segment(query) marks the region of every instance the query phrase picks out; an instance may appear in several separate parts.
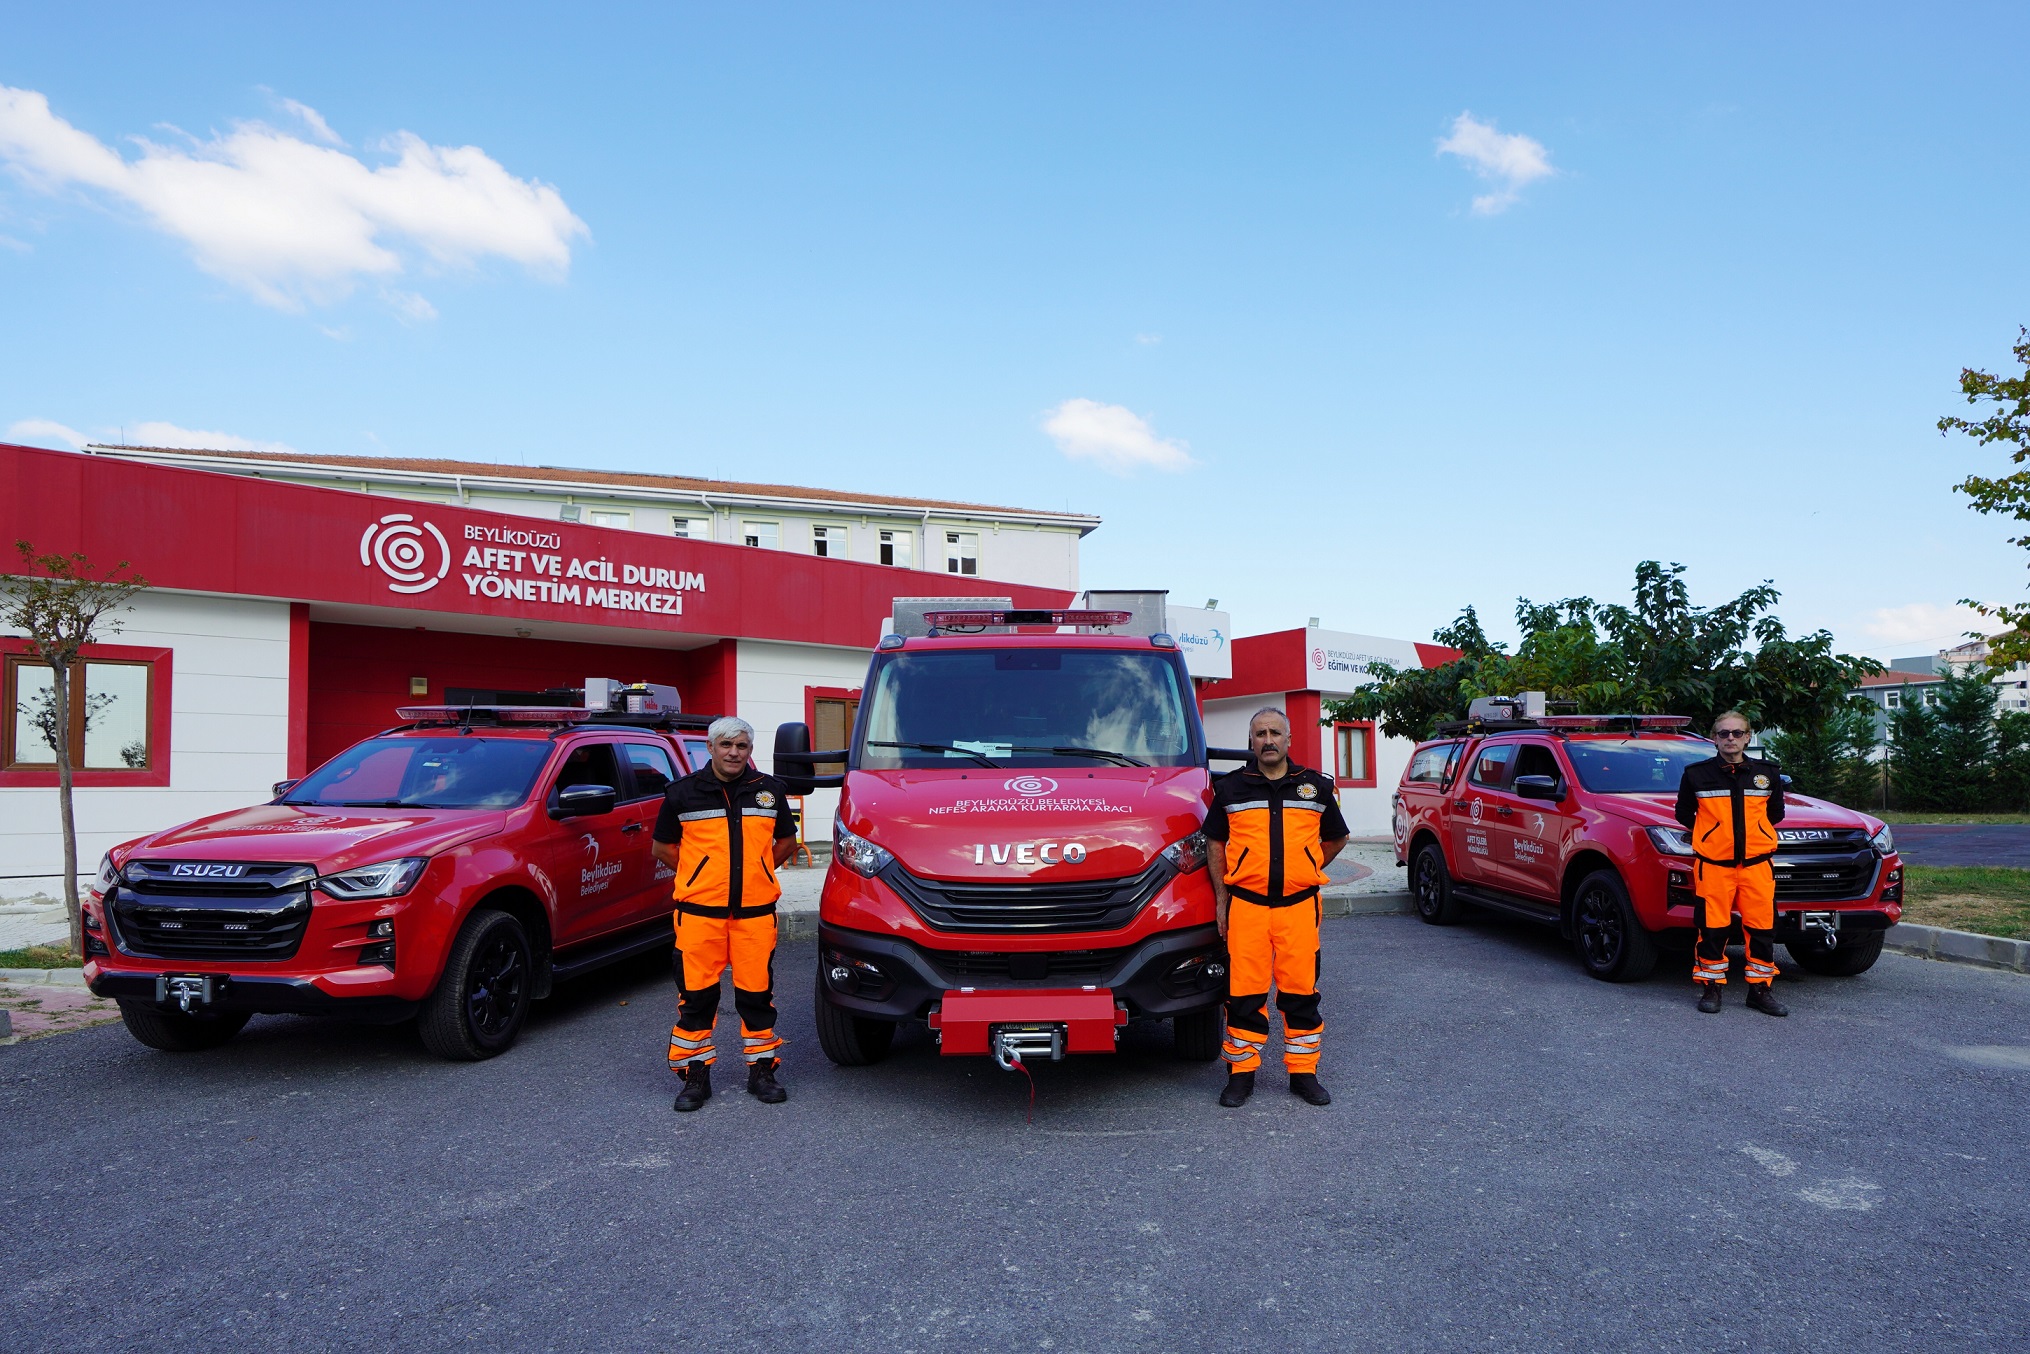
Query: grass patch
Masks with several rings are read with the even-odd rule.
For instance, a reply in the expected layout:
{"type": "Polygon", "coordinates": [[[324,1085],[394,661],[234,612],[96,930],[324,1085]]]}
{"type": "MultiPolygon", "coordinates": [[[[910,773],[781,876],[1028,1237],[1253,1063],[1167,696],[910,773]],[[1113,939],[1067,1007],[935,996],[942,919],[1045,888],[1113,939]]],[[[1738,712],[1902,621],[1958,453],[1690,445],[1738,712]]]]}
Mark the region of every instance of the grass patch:
{"type": "Polygon", "coordinates": [[[1953,867],[1905,865],[1905,921],[2007,938],[2030,938],[2030,869],[2005,867],[1953,867]]]}
{"type": "Polygon", "coordinates": [[[1969,825],[2030,824],[2030,813],[1956,813],[1937,811],[1928,812],[1864,808],[1860,810],[1890,824],[1927,825],[1969,825]]]}
{"type": "Polygon", "coordinates": [[[0,969],[45,969],[82,967],[82,958],[69,950],[67,945],[43,945],[11,950],[0,950],[0,969]]]}

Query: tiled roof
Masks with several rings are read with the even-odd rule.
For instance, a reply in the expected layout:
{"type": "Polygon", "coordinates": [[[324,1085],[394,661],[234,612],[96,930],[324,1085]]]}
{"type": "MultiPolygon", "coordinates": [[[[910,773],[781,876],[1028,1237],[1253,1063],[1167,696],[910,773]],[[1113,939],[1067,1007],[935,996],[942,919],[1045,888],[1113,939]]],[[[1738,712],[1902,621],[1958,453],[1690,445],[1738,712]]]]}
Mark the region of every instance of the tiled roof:
{"type": "Polygon", "coordinates": [[[1935,683],[1945,680],[1942,675],[1891,669],[1878,674],[1863,677],[1860,682],[1861,687],[1871,687],[1891,685],[1935,683]]]}

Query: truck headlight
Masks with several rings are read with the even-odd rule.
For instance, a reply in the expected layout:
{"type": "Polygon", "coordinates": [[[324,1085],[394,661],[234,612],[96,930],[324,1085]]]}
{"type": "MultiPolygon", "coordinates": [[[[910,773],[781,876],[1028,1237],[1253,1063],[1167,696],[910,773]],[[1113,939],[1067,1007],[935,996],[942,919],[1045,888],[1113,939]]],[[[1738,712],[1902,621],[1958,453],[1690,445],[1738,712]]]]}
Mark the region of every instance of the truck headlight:
{"type": "Polygon", "coordinates": [[[93,890],[103,896],[110,892],[119,881],[119,873],[109,852],[103,856],[97,875],[92,885],[93,890]]]}
{"type": "Polygon", "coordinates": [[[1207,840],[1202,831],[1190,834],[1169,845],[1161,851],[1160,856],[1180,874],[1189,874],[1204,869],[1207,859],[1207,840]]]}
{"type": "Polygon", "coordinates": [[[1661,855],[1691,857],[1694,853],[1689,833],[1681,828],[1651,826],[1645,829],[1655,850],[1661,855]]]}
{"type": "Polygon", "coordinates": [[[356,868],[317,879],[317,886],[333,898],[347,901],[400,896],[413,887],[428,862],[428,857],[408,857],[356,868]]]}
{"type": "Polygon", "coordinates": [[[1893,836],[1890,826],[1886,824],[1869,839],[1870,846],[1879,854],[1885,857],[1895,851],[1893,836]]]}
{"type": "Polygon", "coordinates": [[[864,877],[875,877],[895,859],[890,852],[840,826],[835,827],[835,858],[848,869],[864,877]]]}

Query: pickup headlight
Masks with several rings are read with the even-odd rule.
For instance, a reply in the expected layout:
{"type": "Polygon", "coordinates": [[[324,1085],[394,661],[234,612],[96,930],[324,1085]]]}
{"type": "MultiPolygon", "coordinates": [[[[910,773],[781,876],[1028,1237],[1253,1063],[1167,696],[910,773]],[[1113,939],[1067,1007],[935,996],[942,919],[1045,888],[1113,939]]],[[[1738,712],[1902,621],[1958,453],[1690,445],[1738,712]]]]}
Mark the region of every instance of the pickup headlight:
{"type": "Polygon", "coordinates": [[[835,829],[835,858],[849,870],[864,877],[875,877],[894,860],[892,853],[838,825],[835,829]]]}
{"type": "Polygon", "coordinates": [[[428,857],[409,857],[370,865],[319,878],[316,885],[333,898],[347,901],[395,897],[407,892],[416,882],[428,862],[428,857]]]}
{"type": "Polygon", "coordinates": [[[1885,857],[1893,852],[1895,848],[1891,826],[1885,825],[1869,839],[1870,846],[1879,854],[1885,857]]]}
{"type": "Polygon", "coordinates": [[[1690,835],[1685,829],[1668,827],[1649,827],[1645,829],[1655,850],[1661,855],[1688,857],[1694,855],[1690,835]]]}
{"type": "Polygon", "coordinates": [[[1204,868],[1207,860],[1207,841],[1203,832],[1194,832],[1163,849],[1159,855],[1180,874],[1194,873],[1204,868]]]}
{"type": "Polygon", "coordinates": [[[97,875],[92,885],[92,889],[104,897],[119,881],[119,873],[113,863],[112,856],[108,853],[103,856],[97,875]]]}

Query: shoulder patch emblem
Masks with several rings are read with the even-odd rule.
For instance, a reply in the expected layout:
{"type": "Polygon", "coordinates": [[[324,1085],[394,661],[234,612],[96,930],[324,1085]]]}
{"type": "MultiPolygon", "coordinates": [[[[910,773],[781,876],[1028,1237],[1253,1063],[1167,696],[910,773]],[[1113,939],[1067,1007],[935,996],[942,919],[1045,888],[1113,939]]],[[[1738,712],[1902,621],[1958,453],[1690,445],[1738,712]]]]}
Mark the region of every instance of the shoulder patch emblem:
{"type": "Polygon", "coordinates": [[[1298,786],[1296,792],[1299,797],[1307,800],[1314,799],[1318,792],[1316,786],[1307,781],[1298,786]]]}
{"type": "Polygon", "coordinates": [[[773,808],[776,804],[776,797],[771,791],[763,790],[756,794],[755,799],[757,806],[764,808],[773,808]]]}
{"type": "Polygon", "coordinates": [[[1769,780],[1767,776],[1762,774],[1757,774],[1754,778],[1754,783],[1757,788],[1767,788],[1769,785],[1769,780]]]}

